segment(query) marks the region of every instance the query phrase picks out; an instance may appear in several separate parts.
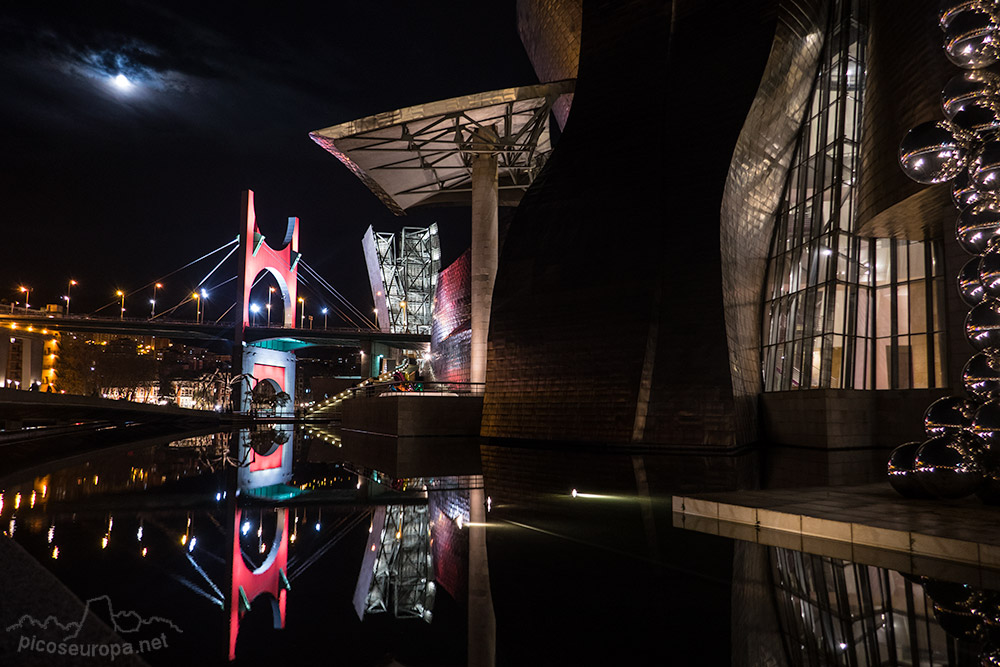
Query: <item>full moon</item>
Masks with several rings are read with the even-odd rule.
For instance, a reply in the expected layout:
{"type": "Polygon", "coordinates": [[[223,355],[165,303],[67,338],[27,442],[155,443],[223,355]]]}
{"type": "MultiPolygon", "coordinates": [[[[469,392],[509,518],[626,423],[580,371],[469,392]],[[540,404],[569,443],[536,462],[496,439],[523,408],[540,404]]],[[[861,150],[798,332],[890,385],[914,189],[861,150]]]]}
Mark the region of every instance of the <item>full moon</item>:
{"type": "Polygon", "coordinates": [[[112,78],[112,82],[117,89],[124,91],[131,89],[133,84],[124,74],[120,73],[112,78]]]}

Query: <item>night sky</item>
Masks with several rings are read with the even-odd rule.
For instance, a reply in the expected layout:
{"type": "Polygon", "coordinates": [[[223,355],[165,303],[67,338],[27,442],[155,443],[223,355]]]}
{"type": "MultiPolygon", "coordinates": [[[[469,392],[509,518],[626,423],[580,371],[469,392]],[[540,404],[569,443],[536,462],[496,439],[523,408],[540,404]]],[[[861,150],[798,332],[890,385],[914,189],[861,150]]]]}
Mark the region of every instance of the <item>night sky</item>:
{"type": "MultiPolygon", "coordinates": [[[[287,216],[300,216],[302,258],[366,312],[371,309],[360,240],[369,223],[382,232],[440,222],[444,264],[456,258],[470,243],[467,208],[418,210],[397,219],[342,164],[308,139],[309,131],[404,106],[537,81],[517,34],[515,2],[471,2],[292,3],[152,2],[5,2],[0,10],[0,209],[3,219],[0,247],[0,300],[20,299],[17,289],[22,283],[32,287],[32,307],[58,302],[71,278],[80,282],[73,290],[73,312],[84,313],[114,301],[117,288],[129,292],[127,316],[139,316],[148,309],[149,289],[131,292],[234,238],[238,232],[240,192],[247,187],[255,191],[258,222],[269,239],[279,244],[287,216]]],[[[204,263],[165,280],[158,301],[164,307],[178,303],[213,265],[204,263]]],[[[213,320],[236,298],[233,282],[211,297],[207,316],[213,320]]],[[[314,304],[327,300],[304,287],[306,299],[314,304]]],[[[100,314],[118,315],[116,306],[100,314]]],[[[235,275],[235,257],[227,265],[235,275]]]]}

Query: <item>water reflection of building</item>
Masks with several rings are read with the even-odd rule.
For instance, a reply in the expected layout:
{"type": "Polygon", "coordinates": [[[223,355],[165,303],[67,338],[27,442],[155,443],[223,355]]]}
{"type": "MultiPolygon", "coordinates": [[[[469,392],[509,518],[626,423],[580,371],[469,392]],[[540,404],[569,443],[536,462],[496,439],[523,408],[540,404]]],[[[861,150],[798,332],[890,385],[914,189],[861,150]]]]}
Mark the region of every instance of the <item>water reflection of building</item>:
{"type": "Polygon", "coordinates": [[[987,635],[982,633],[985,621],[975,619],[971,609],[995,608],[995,602],[964,585],[905,575],[893,570],[787,549],[742,543],[737,546],[733,613],[734,665],[787,665],[791,667],[842,665],[913,665],[938,666],[979,665],[987,635]]]}
{"type": "MultiPolygon", "coordinates": [[[[366,614],[391,613],[398,618],[421,618],[431,623],[435,592],[435,587],[430,549],[431,533],[427,505],[391,505],[377,509],[373,517],[372,529],[358,591],[364,595],[364,602],[356,608],[360,617],[366,614]],[[368,552],[375,554],[370,567],[370,578],[364,569],[369,563],[368,552]]],[[[361,597],[356,593],[356,605],[361,597]]]]}

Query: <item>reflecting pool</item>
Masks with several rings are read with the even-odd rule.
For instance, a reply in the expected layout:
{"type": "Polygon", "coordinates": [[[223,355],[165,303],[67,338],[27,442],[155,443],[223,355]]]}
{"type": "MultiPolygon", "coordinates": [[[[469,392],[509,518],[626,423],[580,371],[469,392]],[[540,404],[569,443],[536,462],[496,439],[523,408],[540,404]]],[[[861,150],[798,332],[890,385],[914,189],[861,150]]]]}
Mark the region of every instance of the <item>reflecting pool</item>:
{"type": "Polygon", "coordinates": [[[9,455],[0,462],[0,624],[0,665],[293,664],[298,665],[611,665],[635,663],[673,665],[934,665],[995,664],[1000,633],[1000,597],[976,573],[886,567],[841,557],[731,539],[675,526],[670,497],[649,490],[707,483],[683,474],[671,482],[661,471],[679,467],[677,458],[490,444],[462,439],[382,438],[315,426],[277,424],[232,431],[169,433],[160,428],[107,426],[2,446],[9,455]]]}

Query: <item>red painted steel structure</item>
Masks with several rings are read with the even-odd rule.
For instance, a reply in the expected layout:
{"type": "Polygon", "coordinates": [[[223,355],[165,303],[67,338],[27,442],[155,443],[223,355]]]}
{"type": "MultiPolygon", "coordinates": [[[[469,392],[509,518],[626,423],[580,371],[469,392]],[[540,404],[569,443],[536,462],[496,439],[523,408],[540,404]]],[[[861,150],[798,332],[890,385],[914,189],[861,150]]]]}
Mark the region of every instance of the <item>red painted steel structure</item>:
{"type": "Polygon", "coordinates": [[[229,603],[229,660],[236,660],[236,646],[241,618],[247,609],[247,605],[260,595],[269,593],[277,602],[280,619],[280,628],[285,626],[287,595],[287,568],[289,527],[288,522],[288,508],[278,509],[276,532],[267,558],[261,566],[255,569],[249,568],[240,550],[241,525],[243,520],[243,510],[236,508],[232,525],[233,545],[231,557],[232,567],[232,579],[229,603]]]}
{"type": "MultiPolygon", "coordinates": [[[[271,247],[259,231],[256,222],[253,191],[247,190],[242,194],[240,246],[239,250],[238,291],[242,296],[242,328],[249,326],[249,307],[250,291],[255,279],[261,272],[268,271],[274,276],[280,288],[284,306],[284,328],[295,328],[295,308],[297,293],[297,266],[300,255],[298,251],[298,217],[289,217],[282,248],[278,249],[271,247]]],[[[238,343],[243,341],[242,331],[237,328],[238,343]]]]}

